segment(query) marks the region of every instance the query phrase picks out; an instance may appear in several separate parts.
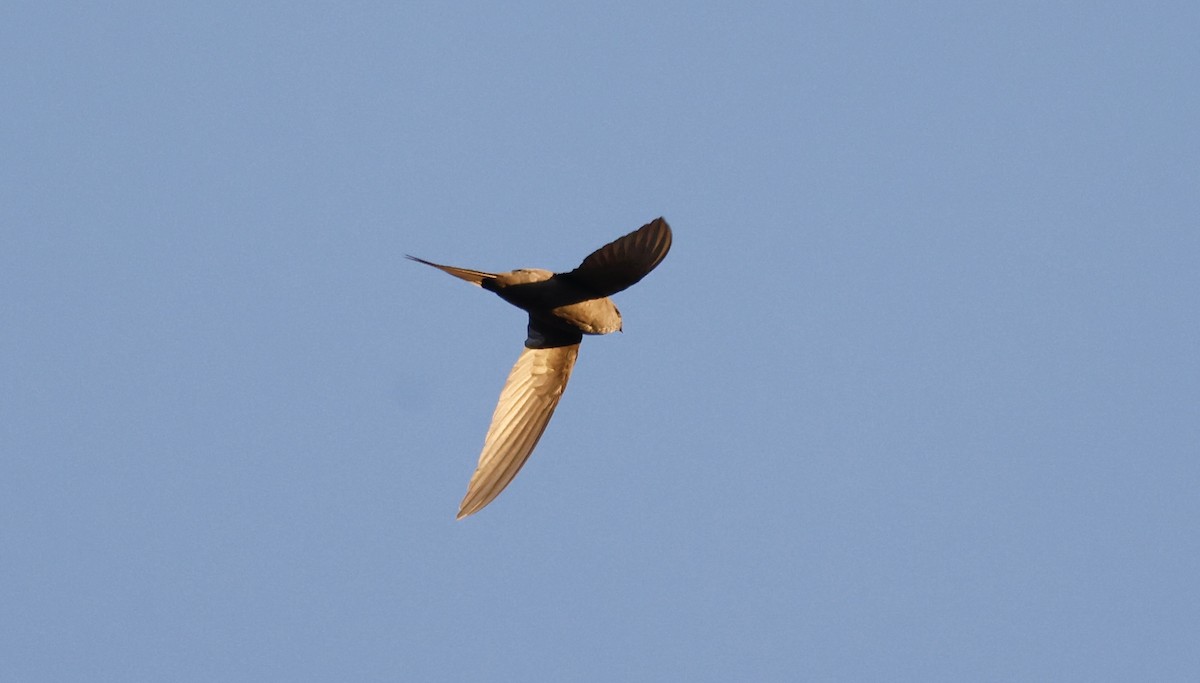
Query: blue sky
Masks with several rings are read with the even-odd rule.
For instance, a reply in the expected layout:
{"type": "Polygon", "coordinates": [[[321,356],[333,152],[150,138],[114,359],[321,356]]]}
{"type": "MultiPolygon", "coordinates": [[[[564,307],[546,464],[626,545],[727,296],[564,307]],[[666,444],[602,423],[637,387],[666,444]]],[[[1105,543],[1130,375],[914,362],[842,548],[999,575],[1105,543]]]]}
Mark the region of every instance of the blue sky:
{"type": "Polygon", "coordinates": [[[1200,322],[1200,57],[1196,3],[462,3],[217,3],[6,4],[0,24],[0,655],[8,681],[490,680],[494,681],[967,680],[1195,680],[1200,674],[1200,322]],[[454,522],[500,387],[525,338],[522,313],[479,290],[403,259],[403,254],[479,269],[572,268],[592,250],[662,214],[673,224],[675,247],[657,271],[618,297],[626,333],[585,340],[571,384],[540,446],[513,485],[480,515],[454,522]]]}

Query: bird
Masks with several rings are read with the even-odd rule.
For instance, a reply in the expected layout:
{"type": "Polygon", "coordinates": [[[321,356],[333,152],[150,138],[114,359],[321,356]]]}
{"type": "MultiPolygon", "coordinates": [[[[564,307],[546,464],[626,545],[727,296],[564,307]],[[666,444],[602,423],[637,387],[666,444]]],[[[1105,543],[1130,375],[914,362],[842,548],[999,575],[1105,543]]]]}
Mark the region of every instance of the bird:
{"type": "Polygon", "coordinates": [[[667,222],[660,217],[592,252],[573,271],[558,273],[542,269],[522,268],[500,274],[443,265],[407,254],[406,258],[432,267],[491,292],[528,313],[527,336],[523,348],[502,389],[477,464],[457,514],[459,520],[478,512],[494,500],[511,482],[535,448],[559,402],[577,358],[583,335],[602,335],[623,330],[620,312],[609,297],[644,279],[665,258],[672,244],[672,232],[667,222]]]}

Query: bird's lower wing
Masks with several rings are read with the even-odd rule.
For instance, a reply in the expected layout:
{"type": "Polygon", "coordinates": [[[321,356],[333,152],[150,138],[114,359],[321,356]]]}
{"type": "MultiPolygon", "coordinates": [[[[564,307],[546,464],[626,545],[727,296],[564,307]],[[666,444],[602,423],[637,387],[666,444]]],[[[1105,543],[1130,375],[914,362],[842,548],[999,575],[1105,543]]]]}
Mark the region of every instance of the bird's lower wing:
{"type": "Polygon", "coordinates": [[[510,483],[527,459],[542,435],[560,399],[578,355],[579,343],[544,348],[525,348],[512,369],[499,398],[476,470],[470,481],[467,493],[461,504],[457,517],[461,519],[478,511],[487,505],[510,483]]]}

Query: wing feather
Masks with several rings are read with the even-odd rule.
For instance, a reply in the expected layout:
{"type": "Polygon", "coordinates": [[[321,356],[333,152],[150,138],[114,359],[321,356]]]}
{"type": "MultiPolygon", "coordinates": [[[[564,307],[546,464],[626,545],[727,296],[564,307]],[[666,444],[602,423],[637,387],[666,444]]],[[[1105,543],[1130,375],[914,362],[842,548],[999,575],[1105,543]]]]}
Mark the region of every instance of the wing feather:
{"type": "Polygon", "coordinates": [[[669,225],[660,217],[636,230],[600,248],[587,257],[577,268],[564,276],[585,287],[599,296],[606,297],[621,291],[641,280],[663,260],[671,247],[672,235],[669,225]]]}
{"type": "Polygon", "coordinates": [[[406,258],[423,264],[431,266],[449,274],[478,286],[482,286],[483,281],[494,279],[496,274],[444,265],[435,263],[410,255],[406,255],[406,258]]]}
{"type": "Polygon", "coordinates": [[[542,348],[524,348],[509,375],[496,406],[480,457],[457,516],[460,520],[480,510],[491,502],[515,477],[540,439],[562,395],[577,357],[579,345],[574,344],[542,348]]]}

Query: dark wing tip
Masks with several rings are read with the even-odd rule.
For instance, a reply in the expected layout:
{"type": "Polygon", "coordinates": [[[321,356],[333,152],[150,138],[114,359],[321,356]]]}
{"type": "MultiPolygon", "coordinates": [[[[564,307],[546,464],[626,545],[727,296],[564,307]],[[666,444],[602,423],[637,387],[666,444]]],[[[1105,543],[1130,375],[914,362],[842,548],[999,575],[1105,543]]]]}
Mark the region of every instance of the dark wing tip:
{"type": "Polygon", "coordinates": [[[574,270],[566,275],[601,296],[607,296],[623,290],[639,281],[662,262],[672,246],[672,232],[664,218],[660,217],[594,251],[574,270]]]}
{"type": "Polygon", "coordinates": [[[657,266],[665,257],[669,251],[673,240],[673,234],[668,223],[660,216],[635,232],[646,230],[651,242],[648,246],[657,256],[648,270],[657,266]]]}

